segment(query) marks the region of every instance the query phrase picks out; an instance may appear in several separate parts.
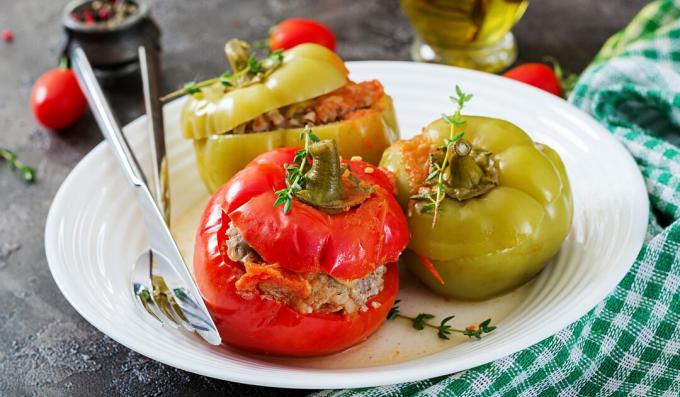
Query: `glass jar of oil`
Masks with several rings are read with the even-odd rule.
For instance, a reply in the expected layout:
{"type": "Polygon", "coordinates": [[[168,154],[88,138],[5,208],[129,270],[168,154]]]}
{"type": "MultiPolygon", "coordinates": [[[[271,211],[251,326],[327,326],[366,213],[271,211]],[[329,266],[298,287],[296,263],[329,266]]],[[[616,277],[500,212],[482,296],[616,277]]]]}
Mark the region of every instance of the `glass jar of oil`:
{"type": "Polygon", "coordinates": [[[528,5],[528,0],[401,0],[401,6],[406,16],[411,21],[417,33],[411,52],[415,61],[434,62],[492,72],[496,72],[504,69],[515,61],[517,54],[516,42],[510,30],[524,13],[528,5]]]}

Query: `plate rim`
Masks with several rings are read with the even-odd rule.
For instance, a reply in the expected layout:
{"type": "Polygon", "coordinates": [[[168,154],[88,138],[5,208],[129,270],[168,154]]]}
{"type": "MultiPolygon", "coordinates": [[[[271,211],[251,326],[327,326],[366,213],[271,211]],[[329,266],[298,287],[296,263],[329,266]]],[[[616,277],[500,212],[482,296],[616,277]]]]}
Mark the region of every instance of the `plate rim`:
{"type": "MultiPolygon", "coordinates": [[[[505,357],[532,346],[568,327],[589,312],[613,291],[631,269],[644,242],[648,223],[638,226],[637,234],[634,226],[630,231],[632,238],[639,242],[635,249],[627,248],[626,265],[621,267],[620,274],[613,274],[604,288],[591,294],[591,301],[577,310],[571,310],[562,322],[548,324],[534,332],[530,343],[517,343],[517,340],[500,354],[498,350],[482,351],[467,359],[463,366],[448,362],[438,365],[430,365],[417,371],[411,370],[405,373],[399,367],[420,360],[426,360],[428,356],[405,362],[367,368],[345,369],[316,369],[310,370],[299,367],[292,367],[296,371],[307,372],[306,376],[311,376],[306,382],[272,376],[265,377],[240,373],[235,377],[230,374],[208,369],[191,367],[170,356],[163,356],[151,348],[145,348],[143,342],[136,346],[133,340],[120,335],[115,329],[109,329],[94,316],[86,315],[60,275],[56,270],[59,266],[58,250],[54,242],[58,231],[57,210],[64,205],[63,197],[78,181],[78,177],[83,171],[89,158],[97,156],[106,149],[106,142],[102,141],[87,153],[68,174],[54,196],[45,223],[44,242],[48,266],[58,288],[72,307],[89,323],[105,335],[126,347],[149,358],[186,371],[218,379],[260,386],[306,389],[368,387],[415,381],[451,374],[476,367],[505,357]],[[369,381],[353,376],[368,370],[375,372],[379,369],[384,373],[373,375],[376,379],[369,381]],[[339,381],[329,379],[338,376],[343,378],[339,381]],[[320,375],[328,378],[319,379],[320,375]]],[[[467,74],[503,84],[509,84],[512,88],[539,96],[548,101],[559,102],[578,112],[590,124],[594,126],[598,136],[607,140],[607,144],[624,153],[629,165],[633,164],[636,171],[630,184],[638,187],[633,191],[644,201],[644,220],[649,218],[649,199],[643,177],[631,154],[623,144],[587,113],[577,108],[565,100],[531,86],[492,74],[449,66],[401,61],[365,60],[345,62],[351,72],[354,65],[364,67],[373,66],[377,69],[382,65],[399,65],[412,68],[450,70],[463,75],[467,74]]],[[[144,122],[146,116],[142,115],[124,126],[126,130],[144,122]]],[[[178,106],[183,97],[164,105],[164,107],[178,106]]]]}

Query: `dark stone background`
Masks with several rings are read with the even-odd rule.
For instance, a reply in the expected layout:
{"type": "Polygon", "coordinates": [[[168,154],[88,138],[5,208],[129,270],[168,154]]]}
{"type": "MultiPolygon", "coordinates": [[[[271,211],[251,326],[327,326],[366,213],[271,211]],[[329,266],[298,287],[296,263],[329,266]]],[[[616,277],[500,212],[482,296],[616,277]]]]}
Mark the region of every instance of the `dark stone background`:
{"type": "MultiPolygon", "coordinates": [[[[209,379],[157,363],[125,348],[93,328],[73,310],[58,290],[49,272],[44,254],[43,233],[45,219],[54,194],[72,167],[102,138],[90,114],[86,114],[75,127],[57,134],[48,132],[35,123],[28,105],[31,85],[42,72],[56,64],[60,30],[59,17],[64,1],[36,0],[0,0],[0,30],[13,29],[16,40],[10,44],[0,42],[0,146],[16,150],[24,161],[37,167],[38,183],[26,185],[5,166],[0,165],[0,396],[35,395],[45,396],[58,395],[86,396],[95,395],[303,395],[304,391],[268,389],[209,379]]],[[[394,0],[352,1],[331,0],[209,1],[152,0],[152,12],[163,32],[164,91],[169,91],[185,81],[214,75],[226,68],[222,50],[225,40],[235,36],[248,40],[263,39],[269,26],[286,17],[297,16],[314,17],[328,24],[338,36],[340,54],[347,60],[368,59],[408,60],[413,32],[394,0]]],[[[646,1],[640,0],[534,0],[515,31],[520,43],[520,61],[538,61],[545,55],[556,56],[566,69],[578,72],[584,68],[607,37],[624,26],[646,1]]],[[[133,79],[108,91],[123,123],[132,120],[143,112],[140,83],[133,79]]]]}

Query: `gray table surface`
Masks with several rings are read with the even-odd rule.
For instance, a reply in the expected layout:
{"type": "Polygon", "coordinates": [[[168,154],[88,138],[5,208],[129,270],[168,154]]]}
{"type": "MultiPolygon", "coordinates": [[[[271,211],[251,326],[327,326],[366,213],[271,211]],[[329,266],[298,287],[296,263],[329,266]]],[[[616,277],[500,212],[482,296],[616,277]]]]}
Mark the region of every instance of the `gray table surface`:
{"type": "MultiPolygon", "coordinates": [[[[56,64],[60,30],[59,17],[64,1],[34,0],[1,0],[0,5],[0,30],[11,28],[16,36],[12,44],[0,43],[0,147],[12,148],[37,169],[38,183],[28,186],[4,166],[0,165],[0,395],[70,395],[74,396],[111,395],[304,395],[304,391],[263,388],[216,380],[185,372],[156,362],[127,349],[98,331],[77,314],[60,293],[50,274],[44,252],[43,233],[46,216],[55,192],[75,164],[102,139],[91,115],[87,113],[74,128],[53,134],[36,125],[28,105],[31,85],[42,72],[56,64]]],[[[164,91],[168,91],[185,81],[214,75],[225,68],[222,48],[226,39],[237,36],[247,40],[263,39],[269,26],[286,17],[299,16],[314,17],[328,24],[338,36],[340,55],[348,60],[375,59],[407,60],[413,32],[395,1],[342,1],[338,0],[204,1],[152,0],[152,14],[162,28],[164,91]]],[[[585,67],[607,37],[624,26],[646,1],[640,0],[534,0],[515,30],[520,46],[520,61],[538,61],[545,55],[554,55],[567,69],[578,72],[585,67]]],[[[143,113],[139,81],[133,79],[108,90],[121,121],[128,122],[143,113]]]]}

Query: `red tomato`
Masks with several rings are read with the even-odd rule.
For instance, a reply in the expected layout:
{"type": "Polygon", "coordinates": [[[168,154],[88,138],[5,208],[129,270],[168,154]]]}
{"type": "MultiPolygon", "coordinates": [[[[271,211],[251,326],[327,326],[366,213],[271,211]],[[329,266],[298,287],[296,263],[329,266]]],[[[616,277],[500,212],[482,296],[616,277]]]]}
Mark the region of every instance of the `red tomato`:
{"type": "Polygon", "coordinates": [[[503,74],[504,76],[514,80],[520,81],[556,95],[562,97],[563,93],[560,81],[552,67],[542,63],[530,63],[526,64],[520,65],[503,74]]]}
{"type": "Polygon", "coordinates": [[[408,242],[407,221],[391,192],[393,188],[387,175],[376,166],[371,175],[362,172],[370,164],[360,161],[343,161],[359,179],[374,186],[375,193],[357,208],[337,215],[329,215],[313,207],[295,200],[289,213],[285,215],[281,206],[274,207],[275,191],[286,185],[283,164],[292,163],[297,148],[284,148],[263,154],[254,160],[212,196],[202,215],[197,233],[194,258],[194,275],[224,342],[244,349],[271,354],[298,356],[327,354],[345,349],[367,338],[384,322],[398,292],[398,270],[395,261],[408,242]],[[325,272],[335,277],[349,279],[362,277],[382,264],[388,263],[382,291],[368,301],[368,311],[352,313],[323,313],[301,314],[280,302],[262,297],[256,290],[252,296],[244,297],[236,291],[235,283],[243,272],[243,264],[232,262],[224,252],[226,231],[231,221],[236,223],[246,241],[269,263],[277,263],[286,270],[325,272]]]}
{"type": "Polygon", "coordinates": [[[8,29],[2,31],[2,37],[3,41],[7,43],[11,43],[13,41],[14,37],[13,31],[8,29]]]}
{"type": "Polygon", "coordinates": [[[269,40],[269,45],[272,50],[284,49],[289,49],[303,43],[315,43],[324,46],[333,51],[335,50],[336,43],[336,39],[332,31],[326,26],[316,21],[309,19],[295,18],[285,20],[273,27],[270,33],[269,40]]]}
{"type": "Polygon", "coordinates": [[[63,129],[72,125],[79,119],[86,106],[86,100],[77,82],[75,75],[70,69],[64,68],[56,68],[48,71],[41,76],[35,83],[32,89],[31,96],[31,104],[33,112],[37,120],[44,126],[50,129],[55,130],[63,129]]]}

